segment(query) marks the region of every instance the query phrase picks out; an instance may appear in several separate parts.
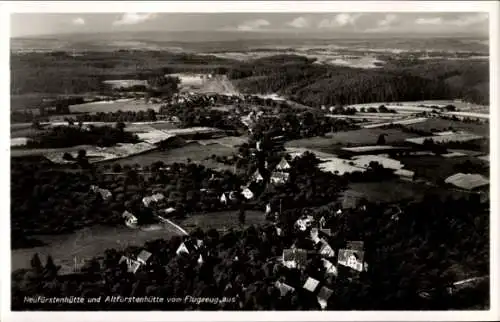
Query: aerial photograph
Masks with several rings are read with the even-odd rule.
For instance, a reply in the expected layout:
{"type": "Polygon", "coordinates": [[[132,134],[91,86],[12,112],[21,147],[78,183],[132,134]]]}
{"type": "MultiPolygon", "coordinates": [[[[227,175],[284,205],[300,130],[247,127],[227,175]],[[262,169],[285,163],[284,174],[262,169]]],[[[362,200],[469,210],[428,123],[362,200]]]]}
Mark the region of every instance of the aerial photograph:
{"type": "Polygon", "coordinates": [[[10,20],[10,290],[11,311],[490,311],[490,57],[489,14],[485,12],[264,12],[179,13],[151,12],[11,13],[10,20]]]}

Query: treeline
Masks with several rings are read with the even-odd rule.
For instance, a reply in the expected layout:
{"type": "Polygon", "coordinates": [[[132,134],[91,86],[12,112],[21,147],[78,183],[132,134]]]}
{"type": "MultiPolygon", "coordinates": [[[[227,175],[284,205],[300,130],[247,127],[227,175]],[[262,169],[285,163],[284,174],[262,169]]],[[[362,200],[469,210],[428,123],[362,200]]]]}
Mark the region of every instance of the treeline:
{"type": "Polygon", "coordinates": [[[489,93],[487,88],[488,80],[488,65],[481,62],[466,62],[462,66],[454,62],[442,61],[438,63],[422,62],[416,66],[405,68],[358,69],[354,68],[322,65],[317,65],[306,59],[298,59],[294,56],[290,56],[290,63],[281,55],[253,61],[232,68],[228,73],[229,77],[235,80],[236,85],[244,92],[265,93],[278,93],[289,96],[293,99],[306,105],[318,107],[322,105],[340,105],[387,101],[408,101],[463,98],[462,99],[481,104],[488,104],[489,93]],[[473,69],[477,66],[479,70],[487,72],[482,73],[473,69]]]}
{"type": "MultiPolygon", "coordinates": [[[[58,268],[50,257],[45,264],[36,256],[32,258],[31,268],[13,272],[12,304],[14,310],[49,310],[112,310],[321,310],[317,299],[318,291],[310,292],[302,287],[309,276],[334,291],[327,301],[327,310],[440,310],[480,308],[489,309],[489,288],[487,282],[464,291],[453,290],[452,283],[468,277],[489,275],[489,215],[476,199],[441,200],[429,195],[421,202],[401,206],[402,213],[396,214],[384,205],[366,204],[366,208],[335,216],[336,207],[291,210],[286,212],[290,224],[283,223],[283,233],[279,234],[274,226],[251,227],[242,231],[230,231],[222,234],[214,230],[205,231],[197,230],[183,240],[196,239],[204,240],[200,249],[179,256],[175,253],[182,241],[181,237],[147,242],[143,247],[152,254],[145,269],[140,269],[136,274],[128,273],[125,264],[117,265],[121,255],[135,256],[142,248],[129,247],[123,251],[108,249],[100,256],[86,262],[80,273],[64,276],[57,275],[58,268]],[[323,216],[327,218],[325,228],[330,228],[330,235],[321,235],[336,252],[350,240],[364,241],[364,261],[369,264],[366,272],[357,273],[339,265],[336,274],[325,275],[322,261],[307,234],[292,229],[293,219],[306,214],[312,215],[316,220],[323,216]],[[65,296],[118,296],[129,297],[156,296],[166,298],[185,298],[188,294],[194,297],[231,298],[229,303],[218,304],[182,302],[132,304],[101,301],[97,304],[28,304],[23,296],[65,296]],[[303,268],[286,269],[279,261],[283,251],[293,245],[309,251],[303,268]],[[275,282],[285,283],[295,289],[283,295],[275,282]],[[473,249],[471,253],[462,250],[473,249]]],[[[337,264],[337,255],[331,261],[337,264]]]]}
{"type": "Polygon", "coordinates": [[[70,147],[80,145],[95,145],[103,147],[107,147],[115,145],[118,143],[136,143],[140,141],[137,136],[129,132],[124,131],[124,125],[120,126],[116,128],[108,126],[98,126],[100,127],[89,126],[83,128],[80,123],[78,126],[57,126],[41,133],[32,136],[27,140],[26,148],[59,148],[70,147]]]}

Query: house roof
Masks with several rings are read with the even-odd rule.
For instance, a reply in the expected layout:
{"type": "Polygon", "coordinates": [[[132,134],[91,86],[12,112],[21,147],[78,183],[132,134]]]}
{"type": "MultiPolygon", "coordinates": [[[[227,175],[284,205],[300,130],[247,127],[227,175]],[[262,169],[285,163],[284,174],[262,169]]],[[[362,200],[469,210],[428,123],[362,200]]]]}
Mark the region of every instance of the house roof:
{"type": "Polygon", "coordinates": [[[364,259],[364,253],[365,252],[356,250],[348,249],[341,249],[339,250],[338,259],[338,263],[342,265],[346,266],[348,260],[351,255],[353,255],[357,258],[358,262],[359,262],[363,263],[364,259]]]}
{"type": "Polygon", "coordinates": [[[287,284],[282,282],[276,281],[275,286],[280,290],[281,296],[284,296],[290,292],[294,292],[295,290],[296,289],[287,284]]]}
{"type": "Polygon", "coordinates": [[[289,164],[285,158],[282,158],[281,160],[276,167],[276,170],[283,170],[290,169],[290,165],[289,164]]]}
{"type": "Polygon", "coordinates": [[[330,289],[324,286],[320,289],[320,290],[317,296],[318,302],[323,310],[324,309],[326,308],[328,304],[328,300],[331,296],[333,293],[334,292],[330,289]]]}
{"type": "Polygon", "coordinates": [[[130,258],[126,256],[122,256],[119,261],[119,264],[123,263],[121,262],[126,262],[127,266],[128,272],[134,273],[137,271],[141,264],[140,262],[130,258]]]}
{"type": "Polygon", "coordinates": [[[137,260],[141,262],[146,263],[148,260],[152,255],[153,254],[145,250],[143,250],[138,254],[137,259],[137,260]]]}
{"type": "Polygon", "coordinates": [[[471,174],[457,173],[445,179],[445,183],[451,184],[462,189],[470,190],[484,186],[489,185],[489,180],[485,177],[479,174],[471,174]]]}
{"type": "Polygon", "coordinates": [[[305,289],[311,292],[314,292],[319,284],[319,281],[313,278],[309,277],[308,278],[305,283],[303,287],[305,289]]]}

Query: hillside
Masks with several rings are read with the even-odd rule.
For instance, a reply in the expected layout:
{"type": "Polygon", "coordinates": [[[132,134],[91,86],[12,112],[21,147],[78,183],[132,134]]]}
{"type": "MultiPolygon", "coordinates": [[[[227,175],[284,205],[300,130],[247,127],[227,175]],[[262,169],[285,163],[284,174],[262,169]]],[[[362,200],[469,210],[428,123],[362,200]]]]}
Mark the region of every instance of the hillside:
{"type": "Polygon", "coordinates": [[[344,67],[320,65],[314,64],[312,60],[292,55],[288,59],[284,59],[283,54],[271,57],[257,59],[237,65],[230,70],[229,75],[236,85],[243,92],[254,93],[277,93],[288,96],[301,103],[311,106],[364,103],[376,101],[406,101],[462,98],[471,102],[481,104],[489,104],[489,87],[488,62],[480,61],[450,61],[446,60],[435,62],[420,61],[409,66],[405,66],[397,61],[378,69],[359,69],[344,67]]]}

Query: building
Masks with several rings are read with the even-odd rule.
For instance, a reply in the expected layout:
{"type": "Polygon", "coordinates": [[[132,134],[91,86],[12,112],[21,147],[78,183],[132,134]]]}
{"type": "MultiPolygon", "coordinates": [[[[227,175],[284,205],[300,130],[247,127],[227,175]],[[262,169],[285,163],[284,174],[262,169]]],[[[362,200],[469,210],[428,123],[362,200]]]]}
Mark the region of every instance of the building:
{"type": "Polygon", "coordinates": [[[335,256],[335,253],[331,246],[323,239],[320,239],[319,243],[319,254],[322,256],[329,258],[331,258],[335,256]]]}
{"type": "Polygon", "coordinates": [[[132,228],[134,229],[138,227],[138,220],[134,215],[127,211],[123,211],[125,212],[122,215],[122,216],[125,220],[125,225],[126,223],[127,227],[132,228]]]}
{"type": "Polygon", "coordinates": [[[288,293],[296,291],[295,290],[295,288],[283,282],[277,281],[276,280],[275,287],[277,287],[280,291],[281,298],[287,295],[288,293]]]}
{"type": "Polygon", "coordinates": [[[347,241],[346,246],[347,249],[349,249],[363,251],[364,247],[364,242],[362,241],[347,241]]]}
{"type": "Polygon", "coordinates": [[[289,173],[283,172],[274,171],[271,175],[270,180],[271,183],[274,184],[283,184],[287,182],[289,178],[289,173]]]}
{"type": "Polygon", "coordinates": [[[243,189],[242,194],[247,200],[248,198],[248,200],[253,198],[254,196],[253,192],[248,188],[244,188],[246,189],[243,189]]]}
{"type": "Polygon", "coordinates": [[[220,202],[225,205],[227,205],[228,198],[227,198],[225,193],[223,193],[220,198],[220,202]]]}
{"type": "Polygon", "coordinates": [[[139,268],[140,268],[141,264],[140,262],[130,258],[126,256],[122,256],[119,261],[119,265],[120,264],[123,262],[125,262],[127,266],[127,271],[135,274],[139,268]]]}
{"type": "Polygon", "coordinates": [[[304,289],[309,291],[314,293],[319,284],[319,281],[313,278],[310,277],[309,276],[303,286],[304,289]]]}
{"type": "Polygon", "coordinates": [[[152,255],[153,254],[145,250],[143,250],[138,254],[137,258],[137,262],[138,261],[143,264],[146,265],[146,264],[148,260],[152,255]]]}
{"type": "Polygon", "coordinates": [[[323,310],[327,308],[329,299],[333,293],[333,291],[329,288],[325,286],[322,286],[317,296],[317,298],[318,302],[323,310]]]}
{"type": "Polygon", "coordinates": [[[264,180],[264,179],[259,170],[256,170],[252,176],[251,179],[252,182],[260,182],[264,180]]]}
{"type": "Polygon", "coordinates": [[[154,195],[148,197],[144,197],[142,201],[143,201],[143,204],[147,207],[149,207],[151,203],[155,203],[159,201],[164,199],[165,197],[163,194],[159,193],[155,194],[152,194],[154,195]]]}
{"type": "Polygon", "coordinates": [[[479,174],[471,174],[457,173],[445,179],[445,183],[449,184],[461,189],[471,191],[478,191],[485,187],[489,186],[489,180],[485,177],[479,174]]]}
{"type": "Polygon", "coordinates": [[[338,276],[338,272],[336,266],[332,263],[329,261],[323,258],[322,259],[323,266],[325,270],[325,275],[329,275],[338,276]]]}
{"type": "Polygon", "coordinates": [[[285,158],[282,158],[280,162],[278,164],[275,169],[275,171],[288,171],[291,167],[290,165],[285,158]]]}
{"type": "Polygon", "coordinates": [[[196,239],[197,240],[190,239],[186,239],[178,248],[176,251],[177,256],[178,255],[183,254],[183,253],[188,254],[198,250],[203,244],[202,240],[196,239]]]}
{"type": "Polygon", "coordinates": [[[365,252],[356,250],[348,249],[340,249],[339,252],[338,260],[338,264],[348,267],[361,273],[364,269],[363,262],[364,257],[364,253],[365,252]]]}

